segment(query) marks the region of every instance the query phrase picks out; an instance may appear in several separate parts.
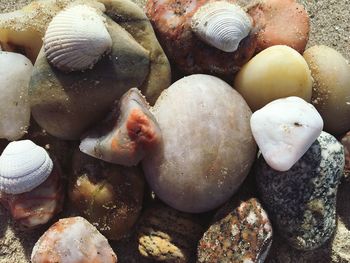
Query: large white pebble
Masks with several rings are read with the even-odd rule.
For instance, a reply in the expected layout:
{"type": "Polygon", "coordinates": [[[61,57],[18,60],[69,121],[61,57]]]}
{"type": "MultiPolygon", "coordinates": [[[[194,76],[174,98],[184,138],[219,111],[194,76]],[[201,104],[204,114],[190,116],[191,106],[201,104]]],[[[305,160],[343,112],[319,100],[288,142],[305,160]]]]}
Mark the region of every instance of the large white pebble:
{"type": "Polygon", "coordinates": [[[160,199],[176,209],[187,212],[203,212],[216,208],[227,200],[236,191],[247,175],[256,156],[256,145],[252,136],[249,121],[252,113],[243,98],[230,86],[225,82],[213,76],[199,74],[186,77],[176,82],[163,92],[157,101],[152,111],[157,120],[161,130],[163,142],[153,153],[146,156],[142,162],[146,178],[150,186],[160,199]]]}
{"type": "Polygon", "coordinates": [[[271,102],[261,109],[253,113],[250,123],[253,135],[265,160],[271,168],[280,171],[287,171],[301,158],[320,134],[323,128],[323,121],[320,115],[314,107],[302,99],[297,97],[288,97],[271,102]]]}
{"type": "Polygon", "coordinates": [[[254,57],[246,64],[242,68],[235,78],[234,87],[245,99],[253,112],[261,108],[270,102],[276,99],[292,96],[297,96],[302,98],[309,102],[311,100],[312,86],[312,79],[310,70],[304,58],[296,50],[284,45],[276,45],[265,49],[254,57]]]}
{"type": "Polygon", "coordinates": [[[0,51],[0,138],[5,138],[9,140],[16,140],[22,137],[25,133],[29,125],[30,115],[30,108],[28,98],[28,87],[33,67],[31,61],[21,54],[0,51]]]}

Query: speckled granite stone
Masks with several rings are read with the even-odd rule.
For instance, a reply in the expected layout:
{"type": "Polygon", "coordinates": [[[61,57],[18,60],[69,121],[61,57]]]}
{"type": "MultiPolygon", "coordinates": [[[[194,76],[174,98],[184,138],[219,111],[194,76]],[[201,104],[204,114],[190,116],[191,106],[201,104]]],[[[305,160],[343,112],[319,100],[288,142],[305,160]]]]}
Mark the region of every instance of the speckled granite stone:
{"type": "Polygon", "coordinates": [[[289,171],[283,172],[279,172],[274,170],[269,167],[261,156],[258,161],[255,170],[258,189],[263,202],[274,224],[277,228],[280,234],[289,244],[298,249],[303,250],[311,250],[319,247],[329,239],[335,230],[336,223],[336,197],[338,185],[343,172],[344,162],[344,151],[342,145],[330,134],[323,132],[321,134],[306,153],[289,171]]]}
{"type": "Polygon", "coordinates": [[[159,261],[169,263],[191,263],[195,261],[195,251],[196,245],[203,231],[202,227],[193,215],[176,211],[176,210],[160,204],[153,207],[149,208],[142,217],[137,231],[138,251],[143,258],[151,259],[153,263],[159,261]]]}
{"type": "Polygon", "coordinates": [[[345,158],[344,175],[345,180],[350,180],[350,131],[349,131],[341,138],[341,142],[344,147],[345,158]]]}
{"type": "Polygon", "coordinates": [[[261,206],[257,199],[251,198],[247,200],[239,203],[235,207],[229,214],[213,223],[204,234],[198,245],[198,262],[203,263],[209,263],[218,262],[222,263],[241,262],[248,263],[263,262],[269,250],[272,240],[272,227],[266,213],[261,206]]]}

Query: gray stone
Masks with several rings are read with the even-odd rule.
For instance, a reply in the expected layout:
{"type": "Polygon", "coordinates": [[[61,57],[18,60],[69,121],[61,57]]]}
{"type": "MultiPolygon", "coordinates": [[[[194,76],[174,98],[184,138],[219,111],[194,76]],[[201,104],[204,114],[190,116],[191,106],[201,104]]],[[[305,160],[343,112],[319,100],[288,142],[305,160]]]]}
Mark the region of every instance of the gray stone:
{"type": "Polygon", "coordinates": [[[343,172],[344,162],[344,151],[342,145],[330,134],[323,132],[301,159],[289,170],[285,172],[278,172],[269,167],[260,155],[255,171],[258,190],[271,218],[279,233],[291,246],[301,250],[311,250],[319,247],[325,243],[333,234],[336,226],[336,199],[337,189],[343,172]]]}

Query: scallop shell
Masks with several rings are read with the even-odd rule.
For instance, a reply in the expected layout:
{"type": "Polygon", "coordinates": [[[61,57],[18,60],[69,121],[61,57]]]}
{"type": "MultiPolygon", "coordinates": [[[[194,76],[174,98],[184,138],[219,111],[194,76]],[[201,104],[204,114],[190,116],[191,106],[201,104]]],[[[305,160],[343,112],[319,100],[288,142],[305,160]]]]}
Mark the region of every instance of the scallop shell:
{"type": "Polygon", "coordinates": [[[19,194],[30,191],[38,186],[46,180],[51,173],[53,167],[53,163],[45,149],[35,144],[29,140],[10,142],[0,157],[0,191],[9,194],[19,194]]]}
{"type": "Polygon", "coordinates": [[[49,25],[44,38],[44,50],[47,58],[50,63],[62,71],[81,71],[92,67],[101,57],[104,53],[109,52],[112,46],[112,40],[104,24],[105,20],[102,16],[98,14],[96,10],[86,5],[77,5],[61,12],[53,18],[49,25]]]}
{"type": "Polygon", "coordinates": [[[226,52],[232,52],[236,51],[241,40],[248,36],[252,28],[252,20],[248,14],[243,9],[237,5],[223,1],[219,1],[206,4],[198,9],[192,18],[191,23],[191,29],[198,37],[208,44],[226,52]]]}

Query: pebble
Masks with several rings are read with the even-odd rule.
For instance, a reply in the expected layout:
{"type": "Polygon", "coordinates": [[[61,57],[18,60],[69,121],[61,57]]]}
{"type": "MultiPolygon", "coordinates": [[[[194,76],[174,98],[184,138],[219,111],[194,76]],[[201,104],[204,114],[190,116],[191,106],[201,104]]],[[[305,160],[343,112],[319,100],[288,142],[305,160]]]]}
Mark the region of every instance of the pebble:
{"type": "Polygon", "coordinates": [[[344,173],[344,177],[347,181],[348,180],[350,179],[350,132],[348,132],[341,138],[341,142],[344,147],[345,159],[344,173]]]}
{"type": "Polygon", "coordinates": [[[203,231],[202,227],[193,215],[176,211],[176,210],[161,204],[159,204],[146,210],[140,221],[141,222],[137,230],[138,250],[142,257],[156,261],[182,263],[194,261],[195,251],[196,245],[203,231]]]}
{"type": "Polygon", "coordinates": [[[336,199],[338,186],[343,172],[344,162],[344,153],[342,145],[331,135],[323,131],[305,154],[289,171],[281,172],[271,169],[262,157],[259,158],[255,170],[257,185],[262,200],[274,224],[282,237],[292,246],[300,250],[312,250],[317,248],[324,244],[332,235],[336,226],[336,199]]]}
{"type": "Polygon", "coordinates": [[[235,204],[234,208],[225,216],[210,226],[199,242],[198,249],[198,262],[219,262],[223,263],[236,262],[264,262],[270,248],[272,241],[272,227],[267,215],[258,200],[254,198],[249,199],[235,204]]]}
{"type": "Polygon", "coordinates": [[[0,51],[0,116],[1,120],[0,125],[0,138],[4,138],[10,140],[18,140],[25,134],[29,125],[30,117],[30,107],[28,97],[28,87],[33,67],[31,61],[21,54],[0,51]]]}
{"type": "Polygon", "coordinates": [[[321,133],[323,126],[323,122],[322,118],[313,105],[308,103],[302,99],[297,97],[289,97],[276,100],[268,104],[259,110],[253,113],[250,123],[253,135],[265,160],[271,168],[280,171],[288,171],[304,154],[321,133]]]}

